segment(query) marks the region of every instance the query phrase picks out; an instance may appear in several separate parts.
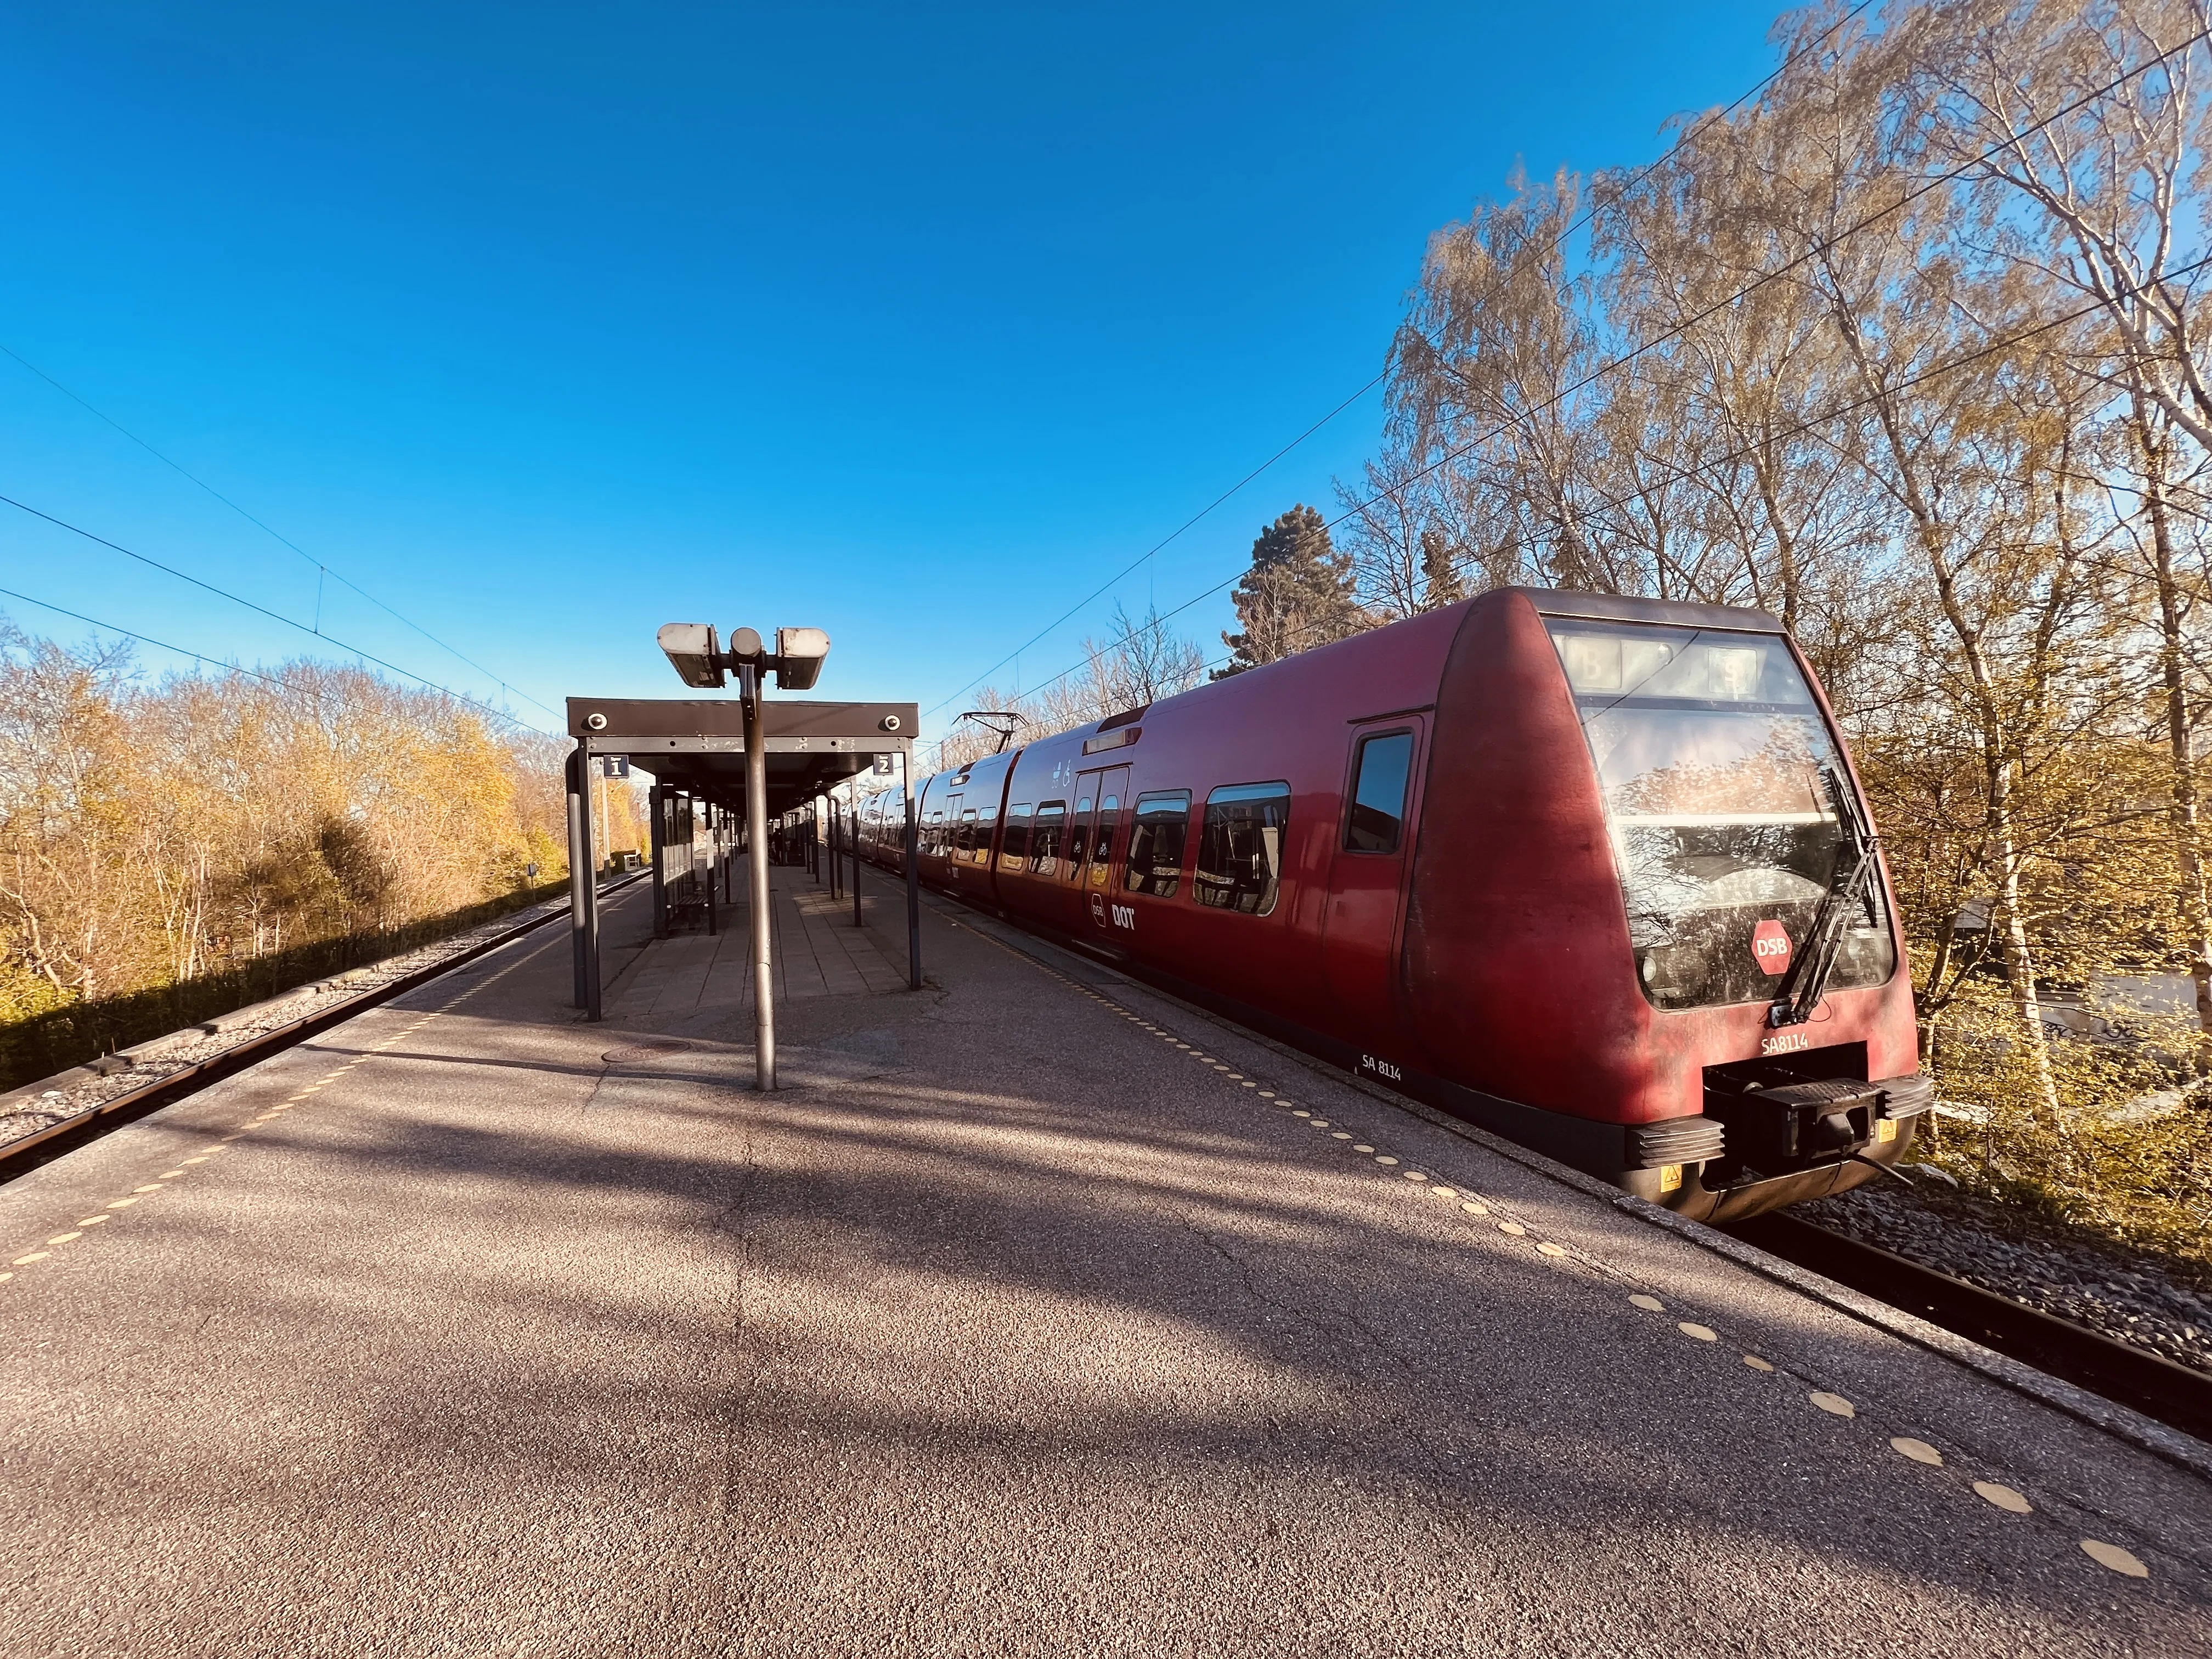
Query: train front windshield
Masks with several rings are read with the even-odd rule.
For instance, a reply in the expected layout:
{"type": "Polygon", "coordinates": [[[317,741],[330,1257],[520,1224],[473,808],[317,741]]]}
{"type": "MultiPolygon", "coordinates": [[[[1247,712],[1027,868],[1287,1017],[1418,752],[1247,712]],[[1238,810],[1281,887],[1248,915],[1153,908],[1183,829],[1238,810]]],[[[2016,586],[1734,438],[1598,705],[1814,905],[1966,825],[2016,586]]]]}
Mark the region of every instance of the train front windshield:
{"type": "MultiPolygon", "coordinates": [[[[1648,1000],[1665,1010],[1773,1000],[1795,957],[1806,950],[1824,898],[1853,873],[1850,833],[1838,814],[1850,784],[1819,708],[1784,641],[1774,636],[1706,629],[1553,621],[1551,633],[1573,693],[1602,792],[1639,979],[1648,1000]]],[[[1886,982],[1896,965],[1880,882],[1869,882],[1848,917],[1828,987],[1857,988],[1886,982]]]]}

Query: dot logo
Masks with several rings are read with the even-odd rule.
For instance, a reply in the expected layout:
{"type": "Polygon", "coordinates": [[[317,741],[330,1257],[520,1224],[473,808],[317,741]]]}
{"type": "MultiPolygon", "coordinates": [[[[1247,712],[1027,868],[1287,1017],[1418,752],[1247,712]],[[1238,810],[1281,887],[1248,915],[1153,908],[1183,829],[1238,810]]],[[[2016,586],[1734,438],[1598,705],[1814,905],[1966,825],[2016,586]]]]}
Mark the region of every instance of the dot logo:
{"type": "Polygon", "coordinates": [[[1778,975],[1787,969],[1791,960],[1792,946],[1790,938],[1780,921],[1770,919],[1762,921],[1756,925],[1752,936],[1752,952],[1759,966],[1767,975],[1778,975]]]}

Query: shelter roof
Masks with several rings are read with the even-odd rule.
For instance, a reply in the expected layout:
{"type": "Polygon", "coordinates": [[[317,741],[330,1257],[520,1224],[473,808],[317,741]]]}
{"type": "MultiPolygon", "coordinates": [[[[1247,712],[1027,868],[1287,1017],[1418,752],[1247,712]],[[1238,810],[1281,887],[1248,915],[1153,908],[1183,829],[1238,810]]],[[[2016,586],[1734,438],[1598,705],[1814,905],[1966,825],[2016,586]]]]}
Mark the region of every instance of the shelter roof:
{"type": "MultiPolygon", "coordinates": [[[[572,697],[568,700],[568,730],[587,756],[623,756],[664,786],[678,787],[742,817],[744,810],[744,721],[741,701],[733,697],[665,700],[572,697]]],[[[839,702],[762,699],[769,815],[774,817],[795,809],[832,786],[910,751],[919,709],[914,702],[839,702]]]]}

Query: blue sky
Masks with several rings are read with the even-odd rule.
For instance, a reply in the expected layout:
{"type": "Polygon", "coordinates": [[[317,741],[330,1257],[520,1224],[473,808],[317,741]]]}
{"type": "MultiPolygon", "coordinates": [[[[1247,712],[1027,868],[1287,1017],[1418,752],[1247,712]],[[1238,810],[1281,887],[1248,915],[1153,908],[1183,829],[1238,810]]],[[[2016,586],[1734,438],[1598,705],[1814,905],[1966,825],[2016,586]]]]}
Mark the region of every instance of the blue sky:
{"type": "MultiPolygon", "coordinates": [[[[0,356],[0,493],[314,627],[335,639],[548,726],[566,694],[678,695],[651,636],[666,619],[827,627],[836,644],[817,696],[941,701],[1139,556],[1376,374],[1431,232],[1503,188],[1510,170],[1634,165],[1658,152],[1668,118],[1732,100],[1771,69],[1771,6],[1334,7],[34,6],[7,0],[7,97],[0,101],[0,342],[306,550],[288,549],[10,359],[0,356]],[[323,564],[483,666],[474,669],[331,578],[323,564]]],[[[228,661],[346,651],[0,506],[0,586],[228,661]]],[[[1261,523],[1357,473],[1381,419],[1371,395],[1019,659],[1023,685],[1065,669],[1121,599],[1168,609],[1236,573],[1261,523]]],[[[82,639],[81,624],[0,599],[28,631],[82,639]]],[[[1217,655],[1225,598],[1178,619],[1217,655]]]]}

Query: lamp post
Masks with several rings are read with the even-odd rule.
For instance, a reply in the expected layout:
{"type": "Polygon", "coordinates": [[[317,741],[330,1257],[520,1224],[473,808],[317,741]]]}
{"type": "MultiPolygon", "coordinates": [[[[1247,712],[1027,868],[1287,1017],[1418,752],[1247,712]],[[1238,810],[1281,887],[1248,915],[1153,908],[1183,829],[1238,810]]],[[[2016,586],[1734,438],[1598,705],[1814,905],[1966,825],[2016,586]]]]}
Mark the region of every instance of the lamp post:
{"type": "Polygon", "coordinates": [[[709,623],[670,623],[659,629],[658,642],[686,685],[699,689],[721,689],[732,671],[737,674],[745,732],[746,791],[757,1085],[764,1093],[777,1087],[773,1000],[764,725],[760,702],[763,676],[773,670],[780,690],[804,691],[813,687],[830,646],[827,633],[818,629],[779,629],[775,652],[767,652],[759,632],[746,627],[732,631],[726,651],[719,648],[715,629],[709,623]]]}

